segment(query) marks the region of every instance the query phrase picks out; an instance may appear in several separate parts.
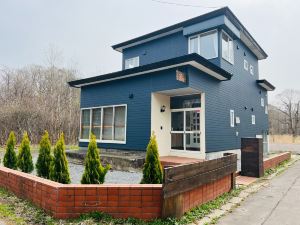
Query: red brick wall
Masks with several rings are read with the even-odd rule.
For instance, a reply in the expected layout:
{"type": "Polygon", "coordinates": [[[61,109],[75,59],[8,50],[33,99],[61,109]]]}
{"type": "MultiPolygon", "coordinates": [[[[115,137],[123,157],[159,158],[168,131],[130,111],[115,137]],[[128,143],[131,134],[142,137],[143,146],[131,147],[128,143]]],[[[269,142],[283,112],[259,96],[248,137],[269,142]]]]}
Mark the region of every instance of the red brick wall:
{"type": "Polygon", "coordinates": [[[209,184],[203,185],[197,188],[187,192],[183,193],[183,211],[186,212],[198,205],[200,205],[212,200],[213,200],[224,193],[229,192],[231,189],[231,175],[222,178],[209,184]]]}
{"type": "Polygon", "coordinates": [[[287,153],[283,153],[270,158],[264,159],[263,166],[264,164],[264,170],[265,170],[276,167],[277,165],[286,160],[291,159],[291,153],[289,152],[285,152],[287,153]]]}
{"type": "Polygon", "coordinates": [[[114,185],[64,185],[28,174],[13,170],[4,167],[0,167],[0,186],[5,188],[14,193],[20,197],[31,201],[42,208],[48,213],[56,218],[69,218],[78,217],[80,214],[95,211],[102,211],[110,214],[115,217],[119,218],[132,217],[144,219],[156,218],[161,216],[162,200],[162,185],[114,185]]]}
{"type": "MultiPolygon", "coordinates": [[[[103,211],[117,218],[122,218],[133,217],[143,219],[161,218],[163,200],[162,191],[162,185],[151,185],[143,184],[129,185],[121,184],[89,185],[71,184],[69,185],[61,184],[45,179],[18,171],[9,169],[4,167],[0,167],[0,186],[5,188],[14,193],[20,197],[31,201],[38,206],[42,208],[49,214],[56,218],[71,218],[78,217],[80,214],[97,211],[103,211]]],[[[231,174],[216,181],[199,187],[193,190],[183,193],[183,211],[185,212],[198,205],[212,200],[231,189],[231,174]]]]}

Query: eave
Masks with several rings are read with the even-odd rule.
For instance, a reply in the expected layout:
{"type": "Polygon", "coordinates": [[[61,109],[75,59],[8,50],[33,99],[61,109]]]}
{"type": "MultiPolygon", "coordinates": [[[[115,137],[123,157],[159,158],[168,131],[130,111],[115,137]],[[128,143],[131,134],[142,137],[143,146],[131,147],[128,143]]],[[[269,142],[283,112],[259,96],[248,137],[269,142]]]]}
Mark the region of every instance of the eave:
{"type": "Polygon", "coordinates": [[[123,79],[140,75],[152,73],[169,69],[173,68],[177,68],[183,66],[190,65],[220,81],[231,80],[232,74],[212,63],[206,59],[195,53],[182,56],[161,61],[146,65],[124,70],[102,75],[81,79],[68,82],[69,86],[78,88],[89,85],[107,82],[115,80],[123,79]]]}
{"type": "Polygon", "coordinates": [[[274,86],[266,80],[264,79],[260,79],[262,80],[258,80],[256,81],[258,85],[267,91],[273,91],[275,90],[275,86],[274,86]]]}

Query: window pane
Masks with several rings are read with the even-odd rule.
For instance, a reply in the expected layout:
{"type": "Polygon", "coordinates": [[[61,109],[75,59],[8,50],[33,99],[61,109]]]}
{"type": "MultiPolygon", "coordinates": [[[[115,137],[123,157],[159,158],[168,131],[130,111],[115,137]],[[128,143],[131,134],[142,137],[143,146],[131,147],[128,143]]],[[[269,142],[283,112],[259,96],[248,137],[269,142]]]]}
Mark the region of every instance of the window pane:
{"type": "Polygon", "coordinates": [[[171,136],[171,149],[182,150],[184,150],[183,139],[183,135],[185,134],[181,133],[172,133],[171,136]]]}
{"type": "Polygon", "coordinates": [[[200,40],[200,55],[207,59],[216,58],[218,55],[218,43],[217,32],[215,31],[201,35],[200,40]]]}
{"type": "Polygon", "coordinates": [[[96,137],[96,139],[100,139],[101,123],[101,108],[97,109],[93,109],[92,112],[92,132],[96,137]]]}
{"type": "Polygon", "coordinates": [[[82,110],[81,127],[81,139],[89,139],[90,129],[90,110],[88,109],[84,109],[86,110],[82,110]]]}
{"type": "Polygon", "coordinates": [[[114,128],[114,140],[123,141],[125,141],[125,106],[118,106],[120,107],[115,107],[114,128]]]}
{"type": "Polygon", "coordinates": [[[199,50],[198,45],[199,47],[198,40],[198,36],[196,37],[190,38],[190,53],[198,53],[199,55],[198,48],[199,50]]]}
{"type": "Polygon", "coordinates": [[[139,66],[139,57],[133,57],[135,58],[130,58],[125,60],[125,69],[128,69],[133,68],[139,66]]]}
{"type": "Polygon", "coordinates": [[[171,115],[171,123],[172,131],[183,131],[183,114],[184,116],[183,112],[172,112],[171,115]]]}
{"type": "Polygon", "coordinates": [[[200,110],[194,111],[186,111],[186,131],[200,131],[200,110]]]}
{"type": "Polygon", "coordinates": [[[189,133],[184,135],[186,135],[186,150],[191,151],[199,151],[200,149],[200,133],[195,133],[189,134],[189,133]]]}
{"type": "Polygon", "coordinates": [[[102,139],[105,140],[112,140],[112,136],[113,118],[113,108],[111,107],[107,108],[103,108],[103,124],[102,139]]]}
{"type": "Polygon", "coordinates": [[[230,38],[229,41],[229,47],[228,45],[229,49],[229,60],[228,58],[229,62],[233,63],[234,61],[234,56],[233,51],[234,53],[233,48],[233,42],[230,38]]]}
{"type": "Polygon", "coordinates": [[[227,60],[229,61],[229,40],[228,36],[224,33],[222,31],[222,57],[227,60]]]}

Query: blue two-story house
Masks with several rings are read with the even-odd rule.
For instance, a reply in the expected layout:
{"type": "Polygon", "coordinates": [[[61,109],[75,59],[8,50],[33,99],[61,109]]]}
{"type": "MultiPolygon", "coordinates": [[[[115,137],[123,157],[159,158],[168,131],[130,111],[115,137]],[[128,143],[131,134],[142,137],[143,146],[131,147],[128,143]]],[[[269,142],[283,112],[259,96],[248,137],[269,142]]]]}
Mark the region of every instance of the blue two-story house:
{"type": "Polygon", "coordinates": [[[196,158],[213,158],[224,152],[240,152],[241,137],[262,137],[267,143],[268,125],[268,102],[267,91],[273,91],[275,87],[265,80],[259,78],[258,60],[264,59],[268,56],[228,7],[220,9],[121,43],[111,47],[122,54],[122,70],[116,72],[68,82],[71,87],[81,88],[81,113],[79,146],[87,147],[91,131],[96,135],[99,147],[109,149],[145,151],[151,132],[156,133],[160,156],[180,156],[196,158]]]}

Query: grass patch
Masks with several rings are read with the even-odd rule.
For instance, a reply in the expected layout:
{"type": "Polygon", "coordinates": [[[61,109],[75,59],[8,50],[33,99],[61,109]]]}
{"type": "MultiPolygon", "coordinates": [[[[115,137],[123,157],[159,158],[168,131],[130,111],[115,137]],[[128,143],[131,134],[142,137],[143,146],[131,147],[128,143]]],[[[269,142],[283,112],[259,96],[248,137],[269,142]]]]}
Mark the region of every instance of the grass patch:
{"type": "Polygon", "coordinates": [[[275,173],[281,174],[279,173],[283,172],[283,169],[286,168],[291,160],[292,159],[287,159],[289,160],[286,160],[278,164],[276,167],[267,169],[264,173],[264,177],[267,177],[275,173]]]}

